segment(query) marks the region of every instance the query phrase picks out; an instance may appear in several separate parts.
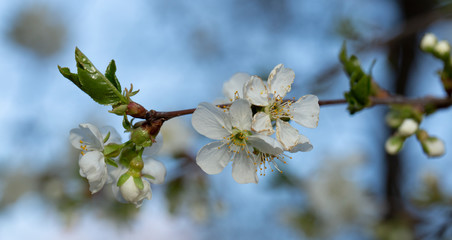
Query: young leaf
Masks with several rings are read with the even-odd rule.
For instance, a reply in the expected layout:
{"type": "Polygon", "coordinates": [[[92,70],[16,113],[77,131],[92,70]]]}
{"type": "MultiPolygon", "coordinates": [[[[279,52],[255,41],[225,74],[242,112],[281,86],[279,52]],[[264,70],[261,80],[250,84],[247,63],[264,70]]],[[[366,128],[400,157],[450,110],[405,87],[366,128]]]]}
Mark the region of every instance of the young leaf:
{"type": "Polygon", "coordinates": [[[95,101],[100,104],[107,105],[114,105],[120,103],[128,103],[127,101],[121,93],[120,85],[115,75],[116,67],[113,60],[107,69],[108,78],[98,71],[88,58],[76,47],[75,56],[77,68],[77,74],[71,73],[69,68],[58,66],[60,73],[75,84],[79,88],[86,93],[95,101]]]}
{"type": "Polygon", "coordinates": [[[105,77],[115,86],[117,90],[121,92],[121,86],[115,74],[116,70],[116,67],[115,62],[116,61],[112,60],[111,61],[107,68],[105,73],[105,77]]]}
{"type": "Polygon", "coordinates": [[[75,55],[77,64],[78,78],[83,88],[82,90],[90,96],[94,100],[100,104],[107,105],[112,105],[116,104],[120,102],[126,102],[125,98],[122,96],[121,91],[117,89],[115,85],[110,82],[102,73],[98,71],[88,58],[76,47],[75,55]]]}

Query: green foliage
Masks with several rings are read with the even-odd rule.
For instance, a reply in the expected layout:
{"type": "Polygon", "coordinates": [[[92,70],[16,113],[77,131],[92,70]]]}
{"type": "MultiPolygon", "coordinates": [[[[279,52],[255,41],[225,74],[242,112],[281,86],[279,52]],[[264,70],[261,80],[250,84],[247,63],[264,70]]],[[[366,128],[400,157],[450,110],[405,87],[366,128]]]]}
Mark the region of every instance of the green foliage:
{"type": "Polygon", "coordinates": [[[370,105],[369,97],[373,94],[372,87],[372,78],[369,70],[369,74],[367,74],[361,69],[360,63],[357,57],[353,55],[349,57],[347,55],[347,51],[345,41],[340,52],[339,57],[340,60],[343,65],[344,70],[350,79],[350,91],[345,93],[344,96],[348,103],[348,109],[351,114],[353,114],[361,110],[370,105]]]}
{"type": "Polygon", "coordinates": [[[115,62],[112,60],[107,68],[105,75],[98,71],[88,58],[76,47],[75,53],[75,57],[77,65],[77,74],[71,72],[69,68],[58,66],[60,73],[92,98],[96,102],[103,105],[116,105],[120,103],[127,103],[127,99],[121,94],[121,86],[115,74],[116,69],[115,62]]]}
{"type": "Polygon", "coordinates": [[[118,180],[117,185],[119,187],[121,186],[131,177],[129,173],[126,172],[125,174],[124,172],[123,176],[122,174],[118,180]]]}

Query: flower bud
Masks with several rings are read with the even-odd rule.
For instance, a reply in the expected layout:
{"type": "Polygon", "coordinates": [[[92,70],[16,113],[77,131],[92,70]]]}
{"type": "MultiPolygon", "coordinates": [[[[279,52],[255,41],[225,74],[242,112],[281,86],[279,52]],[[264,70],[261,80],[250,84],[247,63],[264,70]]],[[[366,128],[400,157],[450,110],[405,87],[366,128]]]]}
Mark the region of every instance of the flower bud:
{"type": "Polygon", "coordinates": [[[152,196],[152,195],[149,182],[145,180],[141,181],[143,182],[143,189],[140,190],[136,185],[133,177],[129,177],[119,188],[122,196],[127,202],[133,203],[139,207],[144,199],[146,199],[150,200],[152,196]]]}
{"type": "Polygon", "coordinates": [[[134,128],[131,134],[131,139],[136,145],[144,147],[151,146],[152,144],[151,136],[150,135],[147,129],[141,128],[143,127],[139,127],[135,129],[134,128]]]}
{"type": "Polygon", "coordinates": [[[139,104],[134,102],[130,102],[127,106],[127,114],[133,117],[138,118],[145,118],[146,116],[147,111],[144,107],[139,104]]]}
{"type": "Polygon", "coordinates": [[[434,48],[434,54],[440,58],[442,59],[446,59],[449,57],[451,48],[449,43],[447,41],[443,40],[437,43],[434,48]]]}
{"type": "Polygon", "coordinates": [[[437,43],[437,39],[435,35],[431,33],[426,33],[428,34],[425,34],[421,41],[420,46],[421,50],[428,52],[432,52],[434,48],[437,43]]]}
{"type": "Polygon", "coordinates": [[[418,128],[418,124],[414,119],[408,118],[409,119],[405,119],[399,127],[398,129],[398,133],[402,136],[406,137],[410,136],[416,132],[418,128]]]}
{"type": "Polygon", "coordinates": [[[125,105],[121,105],[113,107],[113,109],[108,112],[113,113],[114,113],[114,114],[122,116],[126,112],[127,108],[127,105],[123,104],[125,105]]]}
{"type": "Polygon", "coordinates": [[[435,137],[430,137],[421,142],[424,151],[427,155],[431,157],[435,157],[442,156],[445,152],[445,147],[443,141],[435,137]]]}
{"type": "Polygon", "coordinates": [[[385,145],[385,149],[388,154],[393,155],[397,154],[401,149],[403,145],[405,138],[400,136],[392,136],[386,141],[385,145]]]}

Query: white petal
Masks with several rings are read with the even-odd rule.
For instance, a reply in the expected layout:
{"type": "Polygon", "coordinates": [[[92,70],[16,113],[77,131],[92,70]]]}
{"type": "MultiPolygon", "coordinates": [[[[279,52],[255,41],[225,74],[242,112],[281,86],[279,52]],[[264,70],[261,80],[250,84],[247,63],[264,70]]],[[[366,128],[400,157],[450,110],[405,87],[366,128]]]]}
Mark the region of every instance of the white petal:
{"type": "Polygon", "coordinates": [[[102,153],[97,151],[86,152],[86,154],[80,158],[79,163],[81,173],[88,179],[90,186],[90,190],[93,194],[99,191],[104,185],[108,178],[108,174],[106,165],[104,161],[104,157],[102,153]]]}
{"type": "Polygon", "coordinates": [[[258,133],[268,135],[272,135],[274,132],[273,127],[271,123],[271,120],[269,115],[263,112],[258,112],[254,115],[252,123],[252,130],[258,133]]]}
{"type": "Polygon", "coordinates": [[[283,151],[283,146],[275,139],[271,137],[265,135],[259,134],[255,134],[248,137],[248,141],[251,145],[259,150],[259,151],[270,154],[275,155],[281,154],[283,151]]]}
{"type": "Polygon", "coordinates": [[[154,177],[156,179],[151,179],[147,178],[149,182],[153,183],[154,184],[161,184],[163,183],[167,173],[165,166],[159,161],[158,161],[151,158],[149,159],[145,159],[144,162],[144,168],[143,168],[141,173],[150,175],[154,177]]]}
{"type": "Polygon", "coordinates": [[[86,145],[88,151],[89,150],[99,150],[99,151],[103,150],[103,139],[102,135],[98,129],[98,128],[91,124],[87,123],[83,124],[79,124],[79,128],[72,129],[70,132],[70,138],[69,136],[70,141],[73,146],[74,147],[81,150],[81,145],[86,145]]]}
{"type": "Polygon", "coordinates": [[[251,106],[247,100],[243,99],[239,99],[235,101],[234,101],[231,106],[229,110],[229,113],[231,117],[231,120],[232,126],[237,128],[241,130],[251,130],[252,114],[251,106]]]}
{"type": "Polygon", "coordinates": [[[143,158],[146,158],[151,157],[157,155],[161,148],[162,148],[163,144],[163,138],[161,134],[158,134],[156,138],[154,143],[149,147],[144,148],[143,154],[143,158]]]}
{"type": "Polygon", "coordinates": [[[236,97],[243,98],[243,89],[246,82],[250,79],[250,75],[246,73],[235,73],[229,80],[223,84],[223,94],[228,98],[230,102],[234,101],[236,97]]]}
{"type": "Polygon", "coordinates": [[[102,127],[100,130],[101,133],[103,138],[109,133],[110,133],[110,137],[109,138],[105,144],[106,145],[110,143],[121,143],[121,137],[116,130],[116,129],[110,126],[104,126],[106,127],[102,127]]]}
{"type": "Polygon", "coordinates": [[[192,124],[195,130],[201,134],[209,138],[217,140],[221,140],[225,137],[230,136],[231,126],[230,119],[229,115],[222,110],[215,106],[206,102],[204,102],[199,104],[192,116],[192,124]]]}
{"type": "Polygon", "coordinates": [[[233,161],[232,168],[232,174],[233,178],[236,182],[241,184],[250,183],[258,183],[257,173],[256,172],[256,166],[254,163],[254,154],[248,155],[242,152],[237,154],[236,155],[233,161]]]}
{"type": "Polygon", "coordinates": [[[268,93],[267,89],[264,82],[257,76],[251,76],[250,80],[245,84],[244,90],[244,94],[245,98],[249,100],[251,104],[259,106],[266,106],[269,104],[268,93]]]}
{"type": "Polygon", "coordinates": [[[292,115],[291,119],[292,119],[299,124],[306,127],[311,128],[316,128],[318,125],[320,108],[318,102],[318,97],[314,95],[305,95],[297,101],[290,106],[290,114],[292,115]]]}
{"type": "Polygon", "coordinates": [[[291,86],[293,82],[295,77],[295,73],[292,69],[286,68],[282,64],[278,64],[272,71],[269,76],[268,80],[268,84],[271,95],[272,93],[275,97],[284,98],[287,93],[291,90],[291,86]]]}
{"type": "Polygon", "coordinates": [[[298,144],[298,143],[300,136],[298,130],[293,127],[288,123],[278,119],[276,122],[276,136],[279,142],[283,145],[285,150],[287,150],[291,149],[298,144]]]}
{"type": "Polygon", "coordinates": [[[199,165],[202,170],[208,174],[216,174],[220,173],[229,162],[230,158],[229,152],[227,146],[221,141],[217,141],[208,144],[203,147],[198,153],[196,159],[197,164],[199,165]]]}
{"type": "Polygon", "coordinates": [[[294,153],[299,151],[304,152],[312,151],[313,147],[308,138],[303,135],[300,134],[300,137],[298,141],[298,144],[291,149],[290,148],[290,152],[294,153]]]}

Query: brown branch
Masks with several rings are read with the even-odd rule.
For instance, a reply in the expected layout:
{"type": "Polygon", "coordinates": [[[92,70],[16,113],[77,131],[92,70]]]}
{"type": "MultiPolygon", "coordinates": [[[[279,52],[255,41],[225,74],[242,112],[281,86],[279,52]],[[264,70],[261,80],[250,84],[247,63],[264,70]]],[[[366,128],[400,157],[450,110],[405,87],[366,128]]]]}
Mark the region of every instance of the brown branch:
{"type": "MultiPolygon", "coordinates": [[[[452,98],[444,98],[428,97],[412,99],[406,98],[402,96],[389,96],[384,98],[379,98],[371,97],[370,100],[371,103],[369,107],[377,105],[404,104],[408,105],[412,105],[424,108],[427,106],[430,106],[437,109],[442,108],[448,107],[452,105],[452,98]]],[[[187,109],[174,111],[164,112],[160,112],[153,110],[148,111],[146,115],[146,121],[154,121],[158,119],[161,119],[165,121],[175,117],[191,114],[197,109],[192,107],[191,109],[187,109]]],[[[335,99],[333,100],[320,100],[318,105],[323,106],[334,105],[347,103],[346,99],[335,99]]],[[[222,108],[230,106],[230,104],[216,105],[222,108]]],[[[292,100],[285,100],[288,101],[294,101],[292,100]]]]}

